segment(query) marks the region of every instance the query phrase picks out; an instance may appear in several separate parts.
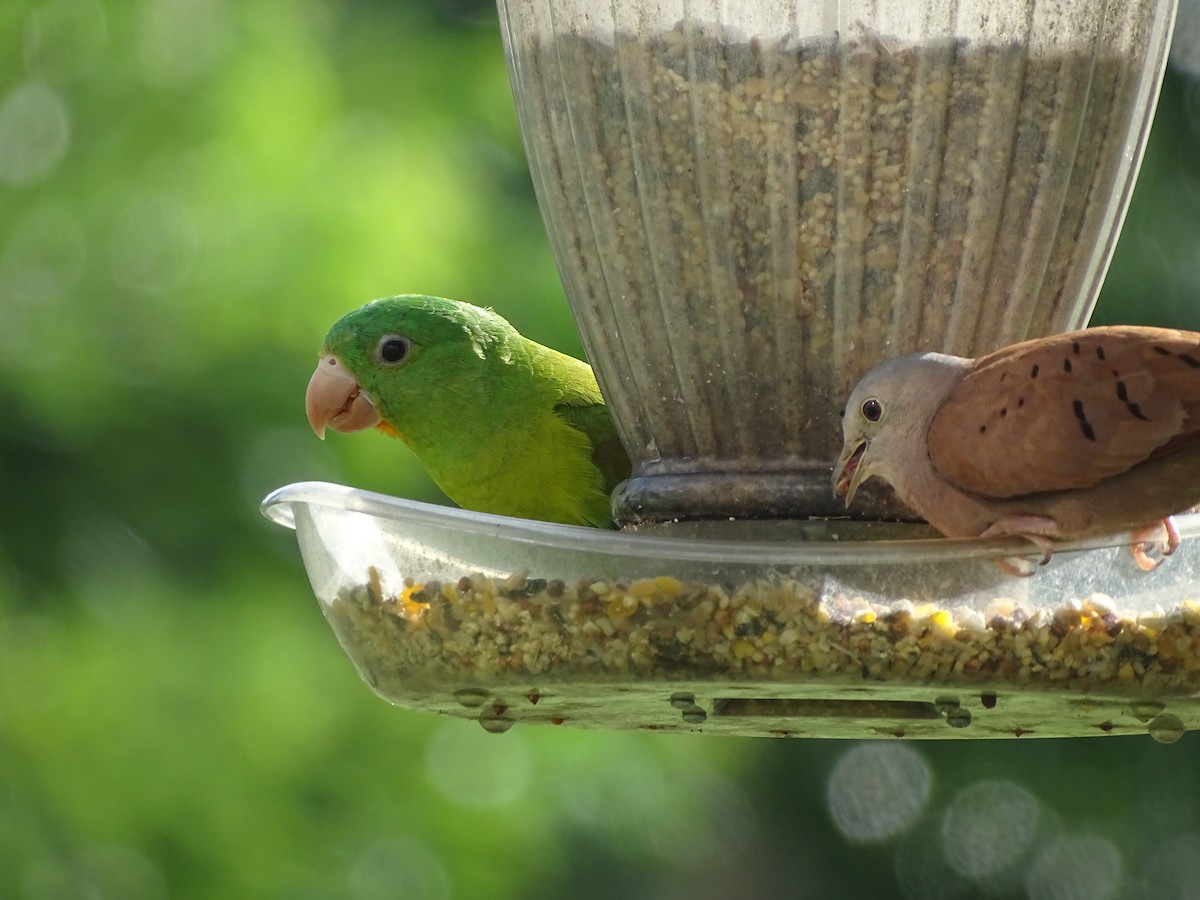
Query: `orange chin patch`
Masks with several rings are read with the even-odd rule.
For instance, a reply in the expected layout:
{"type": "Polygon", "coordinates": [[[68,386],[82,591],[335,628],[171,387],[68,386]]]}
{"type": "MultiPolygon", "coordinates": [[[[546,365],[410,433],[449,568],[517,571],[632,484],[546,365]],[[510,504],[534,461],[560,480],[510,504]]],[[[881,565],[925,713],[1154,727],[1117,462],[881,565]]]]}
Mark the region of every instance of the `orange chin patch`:
{"type": "Polygon", "coordinates": [[[404,435],[392,426],[386,422],[382,420],[375,425],[375,428],[384,434],[394,438],[405,440],[404,435]]]}

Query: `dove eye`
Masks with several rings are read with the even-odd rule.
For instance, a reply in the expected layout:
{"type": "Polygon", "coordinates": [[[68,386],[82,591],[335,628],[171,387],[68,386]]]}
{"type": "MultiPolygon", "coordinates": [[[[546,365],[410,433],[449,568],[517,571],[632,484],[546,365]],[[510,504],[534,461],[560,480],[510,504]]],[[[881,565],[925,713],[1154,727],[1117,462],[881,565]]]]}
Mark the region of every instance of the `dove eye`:
{"type": "Polygon", "coordinates": [[[881,403],[876,398],[868,398],[862,405],[861,410],[864,417],[871,422],[878,422],[882,416],[883,410],[881,403]]]}
{"type": "Polygon", "coordinates": [[[387,335],[382,338],[377,347],[376,354],[380,361],[386,364],[395,364],[404,360],[411,349],[411,342],[406,338],[396,335],[387,335]]]}

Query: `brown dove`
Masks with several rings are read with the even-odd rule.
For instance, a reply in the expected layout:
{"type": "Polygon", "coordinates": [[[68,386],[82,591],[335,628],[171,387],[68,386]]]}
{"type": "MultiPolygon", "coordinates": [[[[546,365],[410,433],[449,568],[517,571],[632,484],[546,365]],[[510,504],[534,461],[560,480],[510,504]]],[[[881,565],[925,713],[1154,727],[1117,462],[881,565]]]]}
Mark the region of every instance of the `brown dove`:
{"type": "Polygon", "coordinates": [[[1180,543],[1171,515],[1200,503],[1200,333],[1148,327],[1113,326],[1050,336],[1016,344],[975,360],[925,351],[900,357],[876,366],[854,387],[843,415],[844,447],[833,472],[834,490],[849,506],[860,483],[874,475],[890,483],[901,500],[947,537],[1021,535],[1038,546],[1047,562],[1055,541],[1130,531],[1137,542],[1132,548],[1136,562],[1147,571],[1158,563],[1145,552],[1151,543],[1168,556],[1180,543]]]}

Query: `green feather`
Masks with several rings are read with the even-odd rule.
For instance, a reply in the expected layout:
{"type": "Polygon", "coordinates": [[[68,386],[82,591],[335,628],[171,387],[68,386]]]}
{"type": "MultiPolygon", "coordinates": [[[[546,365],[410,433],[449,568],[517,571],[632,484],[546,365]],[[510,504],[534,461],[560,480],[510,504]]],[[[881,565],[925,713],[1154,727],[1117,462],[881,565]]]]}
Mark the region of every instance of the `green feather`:
{"type": "Polygon", "coordinates": [[[524,338],[501,316],[471,304],[423,295],[403,295],[375,301],[346,315],[329,330],[323,352],[336,355],[374,404],[383,421],[410,446],[442,490],[463,508],[561,523],[613,527],[609,496],[618,482],[629,476],[630,466],[589,365],[524,338]],[[388,335],[406,339],[409,349],[401,362],[389,364],[379,359],[378,348],[388,335]]]}

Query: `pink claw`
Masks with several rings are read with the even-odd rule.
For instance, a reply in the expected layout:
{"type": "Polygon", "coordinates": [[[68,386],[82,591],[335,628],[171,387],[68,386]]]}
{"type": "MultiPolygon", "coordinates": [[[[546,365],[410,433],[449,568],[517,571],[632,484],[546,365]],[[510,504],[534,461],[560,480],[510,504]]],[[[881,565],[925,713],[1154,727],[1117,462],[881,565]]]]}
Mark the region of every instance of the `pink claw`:
{"type": "Polygon", "coordinates": [[[1174,553],[1181,541],[1176,525],[1170,516],[1160,522],[1135,531],[1131,534],[1135,541],[1130,547],[1135,563],[1144,571],[1152,571],[1162,564],[1166,557],[1174,553]],[[1148,555],[1147,549],[1156,549],[1162,554],[1157,559],[1148,555]]]}

